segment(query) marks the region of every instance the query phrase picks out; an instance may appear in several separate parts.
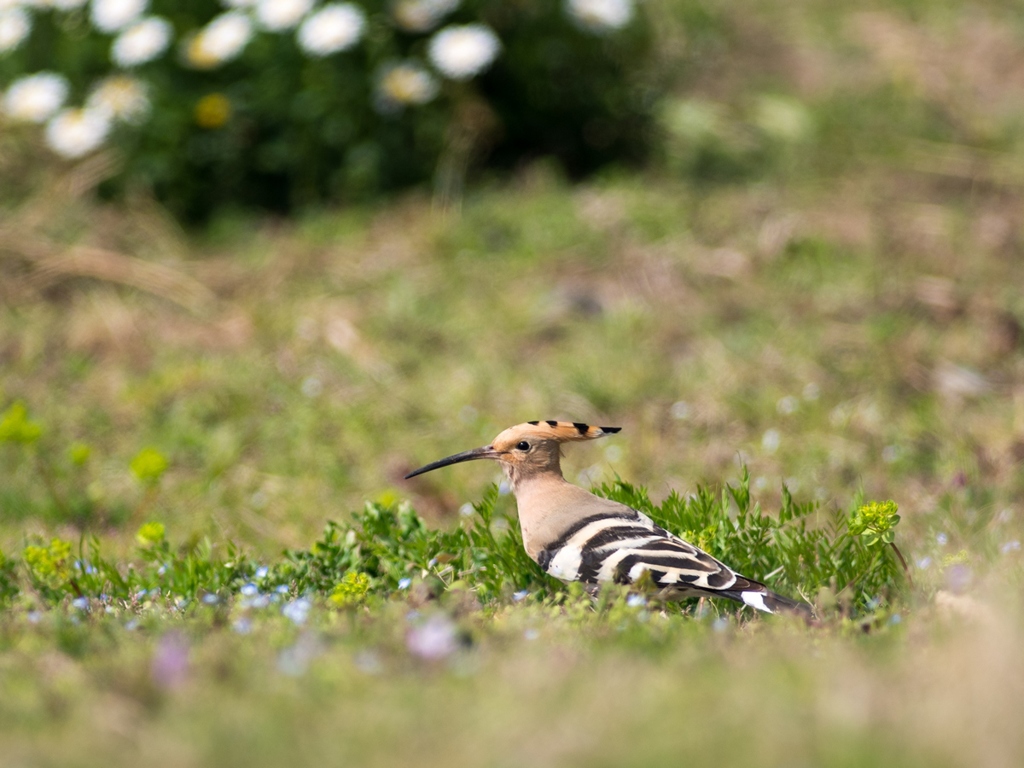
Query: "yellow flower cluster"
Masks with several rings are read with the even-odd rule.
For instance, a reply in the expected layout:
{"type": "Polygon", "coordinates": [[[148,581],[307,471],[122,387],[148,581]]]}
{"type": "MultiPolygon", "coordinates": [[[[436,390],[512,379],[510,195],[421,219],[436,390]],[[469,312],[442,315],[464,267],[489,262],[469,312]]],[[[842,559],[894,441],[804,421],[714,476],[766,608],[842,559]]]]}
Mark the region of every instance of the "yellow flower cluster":
{"type": "Polygon", "coordinates": [[[24,549],[23,558],[33,577],[38,580],[52,584],[66,580],[69,573],[68,559],[71,553],[71,543],[55,537],[48,546],[42,546],[30,545],[24,549]]]}
{"type": "Polygon", "coordinates": [[[333,605],[341,608],[354,607],[364,602],[369,592],[370,586],[370,580],[367,574],[353,571],[348,573],[334,588],[329,598],[333,605]]]}

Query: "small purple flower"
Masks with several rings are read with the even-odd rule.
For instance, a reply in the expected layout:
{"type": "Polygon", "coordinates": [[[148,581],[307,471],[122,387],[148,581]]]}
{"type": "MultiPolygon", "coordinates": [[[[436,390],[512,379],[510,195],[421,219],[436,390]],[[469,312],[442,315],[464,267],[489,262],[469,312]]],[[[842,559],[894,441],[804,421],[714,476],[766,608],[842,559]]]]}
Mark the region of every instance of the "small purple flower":
{"type": "Polygon", "coordinates": [[[250,582],[241,587],[239,591],[242,596],[249,597],[255,596],[258,592],[256,585],[250,582]]]}
{"type": "Polygon", "coordinates": [[[186,640],[181,634],[171,631],[160,638],[151,663],[151,672],[154,682],[160,687],[169,689],[176,688],[183,684],[187,678],[189,665],[189,648],[186,640]]]}
{"type": "Polygon", "coordinates": [[[410,629],[406,638],[406,645],[411,654],[427,661],[437,661],[447,658],[459,648],[459,641],[456,627],[448,617],[442,614],[434,614],[422,623],[410,629]]]}
{"type": "Polygon", "coordinates": [[[404,590],[408,588],[411,584],[411,578],[406,577],[399,580],[398,585],[398,590],[404,590]]]}
{"type": "Polygon", "coordinates": [[[72,601],[72,605],[77,609],[81,611],[87,611],[89,608],[89,602],[88,598],[84,597],[78,597],[72,601]]]}
{"type": "Polygon", "coordinates": [[[948,589],[954,593],[959,594],[966,590],[973,579],[973,573],[971,568],[965,564],[961,563],[956,563],[949,566],[945,572],[945,578],[948,589]]]}
{"type": "Polygon", "coordinates": [[[514,593],[513,596],[514,601],[519,602],[525,599],[530,594],[528,590],[521,590],[514,593]]]}
{"type": "Polygon", "coordinates": [[[218,604],[219,600],[218,595],[211,593],[206,593],[202,598],[202,602],[207,605],[214,605],[218,604]]]}
{"type": "Polygon", "coordinates": [[[1007,554],[1021,550],[1021,542],[1018,540],[1013,540],[1003,543],[1000,547],[1001,554],[1007,554]]]}

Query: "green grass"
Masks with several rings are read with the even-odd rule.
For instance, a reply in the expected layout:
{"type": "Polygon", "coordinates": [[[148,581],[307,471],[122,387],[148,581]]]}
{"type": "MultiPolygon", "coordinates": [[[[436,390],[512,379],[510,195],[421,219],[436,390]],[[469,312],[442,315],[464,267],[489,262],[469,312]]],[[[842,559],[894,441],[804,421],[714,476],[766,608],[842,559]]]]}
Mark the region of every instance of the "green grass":
{"type": "Polygon", "coordinates": [[[0,215],[0,412],[22,401],[39,438],[0,444],[0,762],[16,765],[569,765],[676,764],[683,760],[760,765],[1018,765],[1024,758],[1019,726],[1022,556],[1024,333],[1019,93],[1006,73],[1021,65],[1015,8],[1005,3],[881,3],[869,10],[811,2],[767,9],[738,1],[660,5],[663,65],[677,81],[681,111],[667,110],[659,162],[644,174],[612,172],[573,187],[545,163],[469,189],[456,208],[439,211],[423,196],[281,221],[222,218],[206,233],[182,233],[146,201],[115,209],[75,194],[84,176],[40,163],[0,136],[0,170],[10,182],[0,215]],[[813,628],[720,604],[640,605],[615,592],[594,603],[539,576],[518,549],[512,499],[493,495],[496,467],[471,464],[403,482],[412,467],[486,442],[508,425],[543,417],[623,426],[619,436],[567,452],[568,479],[646,504],[618,480],[643,489],[665,522],[782,591],[820,601],[824,626],[813,628]],[[864,500],[897,501],[896,543],[911,565],[910,588],[881,534],[842,539],[842,526],[864,500]],[[55,538],[72,545],[63,565],[90,556],[105,563],[84,607],[63,571],[40,573],[55,538]],[[33,255],[100,248],[106,277],[41,268],[33,255]],[[818,571],[786,556],[814,551],[815,535],[854,547],[818,571]],[[803,539],[786,538],[784,486],[808,517],[803,539]],[[413,650],[425,626],[449,646],[443,660],[426,661],[413,650]],[[124,286],[128,258],[167,267],[124,286]],[[750,508],[720,493],[727,484],[739,488],[749,470],[750,508]],[[146,447],[168,458],[163,475],[136,462],[146,447]],[[492,520],[458,514],[479,502],[492,520]],[[267,599],[241,591],[251,580],[267,599]]]}

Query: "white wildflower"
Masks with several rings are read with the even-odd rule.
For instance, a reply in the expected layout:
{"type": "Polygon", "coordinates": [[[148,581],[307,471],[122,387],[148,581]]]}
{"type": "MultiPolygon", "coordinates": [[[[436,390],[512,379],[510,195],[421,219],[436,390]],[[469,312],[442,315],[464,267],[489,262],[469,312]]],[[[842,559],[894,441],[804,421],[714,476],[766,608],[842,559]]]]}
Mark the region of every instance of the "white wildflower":
{"type": "Polygon", "coordinates": [[[436,27],[444,17],[456,9],[459,4],[459,0],[399,0],[394,4],[392,12],[395,20],[399,27],[410,32],[426,32],[436,27]]]}
{"type": "Polygon", "coordinates": [[[11,85],[4,96],[3,103],[3,111],[14,119],[37,123],[44,122],[60,109],[67,97],[69,89],[68,81],[62,76],[51,72],[41,72],[36,74],[20,78],[11,85]]]}
{"type": "Polygon", "coordinates": [[[312,9],[315,0],[258,0],[255,7],[255,14],[258,21],[264,29],[275,32],[294,28],[312,9]]]}
{"type": "Polygon", "coordinates": [[[489,27],[478,24],[461,26],[451,26],[437,33],[430,41],[428,47],[428,54],[431,61],[440,72],[450,79],[463,80],[474,76],[490,66],[498,54],[501,46],[497,36],[489,27]]]}
{"type": "Polygon", "coordinates": [[[148,6],[148,0],[91,0],[90,15],[93,25],[102,32],[110,34],[121,30],[133,23],[145,12],[148,6]]]}
{"type": "Polygon", "coordinates": [[[423,67],[413,62],[404,62],[383,67],[378,77],[377,90],[378,108],[385,112],[392,112],[410,104],[414,105],[427,103],[435,97],[438,91],[438,81],[423,67]]]}
{"type": "Polygon", "coordinates": [[[113,42],[111,50],[111,58],[120,67],[131,67],[146,63],[161,55],[171,42],[174,27],[166,20],[156,16],[143,19],[122,32],[113,42]]]}
{"type": "Polygon", "coordinates": [[[31,19],[27,12],[21,8],[17,6],[0,11],[0,54],[18,47],[26,38],[31,30],[31,19]]]}
{"type": "Polygon", "coordinates": [[[253,24],[248,15],[239,11],[231,11],[220,15],[209,22],[192,40],[188,47],[187,58],[192,65],[203,68],[210,68],[234,59],[238,57],[253,37],[253,24]]]}
{"type": "Polygon", "coordinates": [[[350,3],[333,3],[325,6],[306,19],[299,28],[297,37],[300,46],[308,53],[315,56],[325,56],[348,49],[358,42],[362,35],[366,22],[364,13],[360,8],[350,3]]]}
{"type": "Polygon", "coordinates": [[[45,131],[46,142],[54,152],[66,158],[72,159],[82,157],[100,146],[109,134],[110,128],[110,119],[101,112],[84,109],[64,109],[47,124],[45,131]]]}
{"type": "Polygon", "coordinates": [[[627,25],[633,17],[634,7],[632,0],[567,0],[566,7],[569,14],[579,25],[588,30],[597,33],[604,33],[620,29],[627,25]]]}
{"type": "Polygon", "coordinates": [[[151,105],[145,84],[136,78],[125,75],[115,75],[102,80],[93,90],[86,101],[85,110],[106,114],[110,120],[137,123],[148,117],[151,105]]]}

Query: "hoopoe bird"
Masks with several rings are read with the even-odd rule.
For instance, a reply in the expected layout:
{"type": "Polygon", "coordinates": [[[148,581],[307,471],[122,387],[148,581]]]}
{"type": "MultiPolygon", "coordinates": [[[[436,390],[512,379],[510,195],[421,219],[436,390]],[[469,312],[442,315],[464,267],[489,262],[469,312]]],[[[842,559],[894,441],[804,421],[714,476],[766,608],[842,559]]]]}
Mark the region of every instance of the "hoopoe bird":
{"type": "Polygon", "coordinates": [[[691,596],[723,596],[767,613],[795,612],[811,618],[811,606],[774,593],[763,584],[739,574],[704,551],[656,525],[650,517],[626,505],[597,496],[564,480],[560,465],[562,443],[594,439],[620,432],[620,428],[550,420],[526,422],[502,431],[489,445],[449,456],[426,465],[406,475],[406,479],[452,464],[481,459],[497,460],[502,466],[516,499],[524,545],[528,554],[545,572],[565,582],[580,581],[596,589],[605,582],[653,587],[658,599],[676,599],[691,596]]]}

